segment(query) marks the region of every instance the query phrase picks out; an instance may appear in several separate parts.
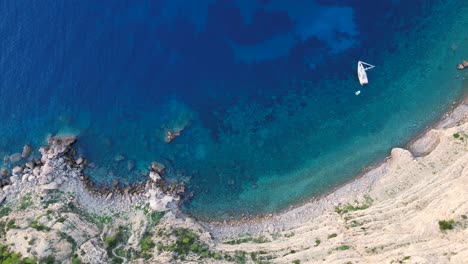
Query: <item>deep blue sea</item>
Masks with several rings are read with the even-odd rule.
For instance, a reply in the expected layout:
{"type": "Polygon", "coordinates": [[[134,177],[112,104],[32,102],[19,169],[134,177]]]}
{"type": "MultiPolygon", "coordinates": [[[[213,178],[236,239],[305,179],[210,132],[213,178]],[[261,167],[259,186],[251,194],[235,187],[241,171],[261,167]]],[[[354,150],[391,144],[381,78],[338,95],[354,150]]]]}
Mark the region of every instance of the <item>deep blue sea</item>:
{"type": "MultiPolygon", "coordinates": [[[[108,184],[117,178],[122,185],[142,181],[150,163],[155,160],[167,166],[167,181],[184,181],[194,196],[182,205],[183,210],[199,218],[225,219],[245,214],[258,214],[274,212],[321,194],[355,177],[364,169],[377,163],[387,156],[392,147],[403,145],[438,119],[452,103],[462,97],[467,87],[467,74],[456,70],[456,65],[468,56],[468,0],[365,1],[361,0],[185,0],[109,1],[79,0],[51,1],[1,0],[0,6],[0,156],[4,157],[19,152],[27,142],[36,149],[45,144],[47,136],[69,134],[78,135],[77,150],[97,167],[85,170],[97,184],[108,184]],[[370,84],[362,89],[356,77],[356,64],[359,59],[377,66],[368,72],[370,84]],[[180,136],[166,144],[165,139],[168,130],[180,132],[180,136]],[[362,92],[358,97],[353,93],[359,88],[362,92]]],[[[2,166],[11,167],[15,164],[5,161],[2,166]]]]}

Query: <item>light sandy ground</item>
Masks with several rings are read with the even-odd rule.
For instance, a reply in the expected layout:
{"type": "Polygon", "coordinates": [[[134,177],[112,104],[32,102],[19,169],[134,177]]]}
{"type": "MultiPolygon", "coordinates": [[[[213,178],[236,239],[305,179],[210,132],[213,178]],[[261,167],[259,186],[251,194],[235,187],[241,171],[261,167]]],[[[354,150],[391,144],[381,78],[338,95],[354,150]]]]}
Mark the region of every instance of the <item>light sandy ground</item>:
{"type": "Polygon", "coordinates": [[[391,151],[391,157],[377,168],[330,194],[320,199],[268,219],[247,222],[231,223],[217,225],[205,223],[205,227],[209,229],[218,242],[217,249],[225,251],[243,250],[249,253],[254,252],[276,263],[290,263],[295,260],[305,263],[393,263],[453,263],[468,263],[468,194],[468,125],[466,121],[467,105],[463,103],[451,113],[447,115],[435,127],[413,143],[409,148],[417,157],[408,150],[396,148],[391,151]],[[335,207],[341,203],[341,207],[348,202],[354,205],[362,205],[366,193],[374,200],[367,209],[350,211],[341,215],[335,212],[335,207]],[[233,245],[223,243],[243,235],[255,238],[265,238],[268,242],[246,242],[233,245]],[[439,227],[439,220],[455,220],[454,230],[441,231],[439,227]],[[337,235],[333,238],[328,237],[333,234],[337,235]]]}

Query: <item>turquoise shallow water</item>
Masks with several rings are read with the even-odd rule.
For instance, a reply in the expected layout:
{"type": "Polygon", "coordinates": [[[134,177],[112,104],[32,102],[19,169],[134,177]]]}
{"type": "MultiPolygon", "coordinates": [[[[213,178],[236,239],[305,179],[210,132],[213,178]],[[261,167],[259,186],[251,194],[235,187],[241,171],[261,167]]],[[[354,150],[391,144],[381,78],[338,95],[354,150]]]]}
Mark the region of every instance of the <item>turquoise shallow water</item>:
{"type": "MultiPolygon", "coordinates": [[[[0,43],[0,112],[3,122],[0,128],[0,152],[4,157],[19,151],[26,141],[37,147],[44,144],[47,135],[74,134],[80,137],[76,148],[97,167],[86,171],[97,183],[107,184],[116,178],[123,184],[145,180],[143,175],[152,160],[167,166],[167,181],[184,181],[194,196],[182,205],[182,209],[198,217],[221,219],[247,214],[269,213],[321,194],[351,179],[365,168],[381,161],[394,146],[402,146],[436,120],[466,92],[466,72],[458,72],[455,67],[468,53],[468,26],[467,4],[460,0],[445,1],[384,1],[376,4],[333,1],[299,1],[287,4],[282,1],[208,1],[181,3],[174,1],[95,3],[91,1],[46,4],[40,1],[30,6],[22,2],[6,1],[1,4],[0,36],[5,40],[0,43]],[[369,73],[370,85],[361,89],[355,75],[358,59],[377,65],[369,73]],[[169,144],[163,142],[167,130],[182,129],[181,135],[169,144]],[[353,95],[358,88],[362,90],[361,96],[353,95]],[[124,161],[115,160],[118,155],[124,155],[124,161]]],[[[4,162],[3,166],[12,167],[12,163],[4,162]]]]}

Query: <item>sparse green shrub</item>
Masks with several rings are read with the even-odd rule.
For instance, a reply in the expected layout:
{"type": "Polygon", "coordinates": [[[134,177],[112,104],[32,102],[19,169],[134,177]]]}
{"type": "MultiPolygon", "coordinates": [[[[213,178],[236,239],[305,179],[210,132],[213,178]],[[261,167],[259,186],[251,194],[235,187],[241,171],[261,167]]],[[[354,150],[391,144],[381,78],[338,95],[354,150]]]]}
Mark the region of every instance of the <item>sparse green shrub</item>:
{"type": "Polygon", "coordinates": [[[466,220],[468,218],[467,215],[461,215],[461,218],[466,220]]]}
{"type": "Polygon", "coordinates": [[[340,246],[334,249],[341,251],[347,250],[351,248],[351,246],[347,245],[344,245],[340,246]]]}
{"type": "Polygon", "coordinates": [[[356,200],[356,205],[353,205],[349,203],[345,205],[336,206],[335,208],[335,212],[336,212],[341,215],[342,215],[351,211],[365,210],[371,206],[373,202],[373,199],[368,195],[364,195],[364,200],[362,203],[358,203],[356,200]]]}
{"type": "Polygon", "coordinates": [[[23,258],[22,263],[23,264],[36,264],[37,262],[36,260],[32,258],[26,257],[27,258],[23,258]]]}
{"type": "Polygon", "coordinates": [[[295,264],[300,264],[300,260],[296,259],[297,260],[293,260],[292,263],[295,264]]]}
{"type": "Polygon", "coordinates": [[[54,264],[55,262],[55,257],[51,255],[48,256],[40,261],[40,263],[50,264],[54,264]]]}
{"type": "Polygon", "coordinates": [[[15,220],[12,219],[8,221],[6,227],[6,229],[7,231],[11,229],[18,228],[15,224],[15,220]]]}
{"type": "Polygon", "coordinates": [[[154,248],[155,244],[152,240],[150,235],[145,235],[142,239],[140,243],[141,250],[144,251],[148,251],[154,248]]]}
{"type": "Polygon", "coordinates": [[[71,261],[72,264],[81,264],[82,263],[78,256],[76,255],[74,256],[73,257],[71,261]]]}
{"type": "Polygon", "coordinates": [[[0,218],[7,215],[11,212],[11,208],[6,206],[5,206],[1,208],[0,211],[0,218]]]}
{"type": "Polygon", "coordinates": [[[352,220],[350,224],[351,227],[357,227],[363,225],[363,223],[355,220],[352,220]]]}
{"type": "Polygon", "coordinates": [[[30,226],[35,229],[39,231],[44,231],[48,232],[52,229],[51,228],[40,224],[36,221],[32,221],[30,226]]]}
{"type": "Polygon", "coordinates": [[[406,256],[401,259],[393,260],[390,262],[391,264],[396,263],[402,264],[406,262],[405,261],[410,259],[412,257],[408,256],[406,256]]]}
{"type": "Polygon", "coordinates": [[[460,137],[460,134],[458,133],[454,133],[453,136],[456,140],[457,139],[460,137]]]}
{"type": "MultiPolygon", "coordinates": [[[[222,258],[220,254],[215,252],[210,251],[207,245],[200,241],[199,237],[196,233],[189,229],[183,228],[177,228],[172,231],[172,235],[176,238],[174,243],[166,245],[159,243],[157,245],[158,252],[165,251],[174,252],[173,257],[176,259],[184,259],[191,253],[199,256],[202,258],[211,258],[220,259],[222,258]]],[[[233,257],[236,258],[236,256],[233,257]]]]}
{"type": "Polygon", "coordinates": [[[247,252],[243,251],[237,250],[236,252],[235,250],[234,257],[234,261],[239,264],[245,264],[247,262],[246,253],[247,252]]]}
{"type": "Polygon", "coordinates": [[[224,244],[228,244],[233,245],[245,243],[251,242],[256,243],[267,243],[272,241],[263,236],[255,237],[248,236],[242,238],[231,240],[224,242],[224,244]]]}
{"type": "Polygon", "coordinates": [[[337,237],[337,234],[335,233],[333,233],[329,235],[328,238],[329,239],[337,237]]]}
{"type": "Polygon", "coordinates": [[[69,243],[70,243],[73,253],[77,248],[77,244],[75,240],[69,235],[63,232],[59,231],[57,232],[60,237],[65,240],[69,243]]]}
{"type": "Polygon", "coordinates": [[[31,193],[28,193],[23,196],[22,196],[20,200],[19,209],[24,210],[31,206],[33,204],[32,200],[31,193]]]}
{"type": "Polygon", "coordinates": [[[5,264],[31,264],[36,263],[38,262],[34,259],[30,258],[21,258],[21,254],[13,252],[12,253],[6,245],[0,245],[0,263],[5,264]]]}
{"type": "Polygon", "coordinates": [[[161,218],[165,215],[165,212],[160,212],[154,211],[149,214],[149,218],[151,221],[151,227],[156,225],[160,222],[161,218]]]}
{"type": "Polygon", "coordinates": [[[452,219],[450,220],[442,220],[438,222],[440,230],[442,231],[451,230],[455,227],[454,226],[455,221],[452,219]]]}
{"type": "Polygon", "coordinates": [[[315,241],[315,243],[314,247],[316,247],[320,245],[321,241],[321,240],[317,238],[315,241]]]}

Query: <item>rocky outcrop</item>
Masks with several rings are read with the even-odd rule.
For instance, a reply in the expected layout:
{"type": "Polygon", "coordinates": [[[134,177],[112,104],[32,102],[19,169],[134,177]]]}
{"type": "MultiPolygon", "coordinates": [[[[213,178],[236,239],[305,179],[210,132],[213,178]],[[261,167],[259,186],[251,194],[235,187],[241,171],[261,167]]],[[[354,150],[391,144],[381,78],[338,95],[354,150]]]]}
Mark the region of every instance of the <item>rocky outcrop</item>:
{"type": "MultiPolygon", "coordinates": [[[[87,162],[83,157],[74,160],[75,152],[72,145],[76,142],[76,137],[64,137],[60,138],[49,138],[48,145],[38,148],[42,158],[15,166],[9,176],[9,171],[5,167],[1,172],[7,183],[0,190],[0,199],[10,204],[21,205],[22,209],[11,213],[8,219],[15,219],[17,226],[9,231],[6,237],[0,237],[0,243],[5,243],[11,245],[11,250],[19,252],[24,256],[31,256],[41,259],[53,255],[56,262],[63,263],[70,262],[71,257],[75,254],[81,259],[82,263],[109,263],[112,256],[106,248],[105,235],[113,233],[109,230],[119,226],[104,228],[106,222],[99,218],[92,218],[96,214],[105,214],[112,215],[118,213],[128,214],[137,208],[144,208],[145,212],[152,211],[156,212],[173,211],[179,214],[178,207],[180,197],[185,189],[185,185],[166,185],[163,177],[165,170],[164,165],[157,163],[152,163],[148,173],[148,180],[142,183],[121,187],[116,179],[114,186],[96,186],[83,172],[87,162]]],[[[133,170],[135,161],[127,160],[127,170],[133,170]]],[[[132,250],[139,250],[139,243],[136,241],[132,250]]],[[[139,230],[140,234],[139,239],[146,230],[139,230]]]]}
{"type": "Polygon", "coordinates": [[[410,147],[409,149],[411,153],[412,153],[414,157],[420,157],[425,156],[431,152],[436,148],[440,141],[440,135],[441,135],[440,131],[439,131],[432,129],[423,136],[415,141],[410,147]]]}

